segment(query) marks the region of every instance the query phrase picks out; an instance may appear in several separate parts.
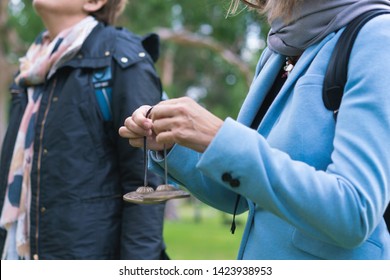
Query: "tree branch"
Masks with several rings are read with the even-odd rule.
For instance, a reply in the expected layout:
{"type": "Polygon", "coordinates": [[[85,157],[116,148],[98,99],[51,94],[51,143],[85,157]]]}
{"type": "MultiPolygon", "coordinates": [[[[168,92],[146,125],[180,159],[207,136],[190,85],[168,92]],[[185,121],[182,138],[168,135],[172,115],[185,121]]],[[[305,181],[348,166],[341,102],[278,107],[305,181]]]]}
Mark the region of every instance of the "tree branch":
{"type": "Polygon", "coordinates": [[[156,32],[162,40],[169,41],[173,42],[180,45],[184,45],[196,47],[207,48],[215,52],[221,56],[226,62],[237,67],[242,74],[245,78],[248,85],[249,86],[253,78],[253,74],[251,70],[245,62],[236,54],[230,50],[226,48],[210,37],[197,35],[197,34],[186,31],[175,32],[170,29],[164,28],[157,28],[156,32]]]}

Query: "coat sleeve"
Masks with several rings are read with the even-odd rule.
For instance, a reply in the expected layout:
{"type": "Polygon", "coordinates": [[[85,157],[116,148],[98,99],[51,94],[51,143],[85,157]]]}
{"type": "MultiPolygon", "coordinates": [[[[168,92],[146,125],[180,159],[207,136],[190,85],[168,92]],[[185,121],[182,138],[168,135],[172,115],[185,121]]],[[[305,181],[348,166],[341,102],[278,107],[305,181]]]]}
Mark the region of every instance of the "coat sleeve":
{"type": "MultiPolygon", "coordinates": [[[[136,49],[130,55],[137,58],[135,62],[125,66],[121,65],[121,59],[128,58],[128,56],[119,55],[114,63],[113,71],[113,117],[114,125],[113,132],[116,143],[118,163],[120,172],[122,195],[131,191],[135,191],[138,187],[143,185],[144,175],[144,169],[143,150],[138,148],[131,147],[126,139],[120,137],[118,133],[119,127],[123,125],[125,119],[133,113],[139,106],[147,104],[152,105],[158,103],[161,99],[162,90],[160,81],[151,59],[141,47],[132,45],[132,49],[136,49]]],[[[121,248],[121,259],[159,259],[164,246],[162,238],[162,232],[164,212],[164,204],[152,205],[141,205],[123,202],[121,248]]],[[[159,176],[149,172],[148,181],[149,186],[155,187],[163,182],[159,176]]]]}

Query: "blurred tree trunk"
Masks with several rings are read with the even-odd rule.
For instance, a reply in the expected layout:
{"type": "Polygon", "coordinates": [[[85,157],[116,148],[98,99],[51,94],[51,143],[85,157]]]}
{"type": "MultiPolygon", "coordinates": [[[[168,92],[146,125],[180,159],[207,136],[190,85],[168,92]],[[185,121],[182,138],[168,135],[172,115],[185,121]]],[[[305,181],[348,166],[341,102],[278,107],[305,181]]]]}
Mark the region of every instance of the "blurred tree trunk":
{"type": "Polygon", "coordinates": [[[172,47],[168,48],[167,48],[165,53],[163,57],[162,66],[161,76],[162,84],[167,87],[169,87],[173,85],[174,81],[174,51],[172,47]]]}
{"type": "MultiPolygon", "coordinates": [[[[6,91],[10,78],[10,72],[6,70],[10,68],[6,60],[6,56],[7,34],[6,26],[7,20],[7,9],[8,1],[4,0],[1,0],[0,5],[0,70],[1,68],[0,77],[0,148],[3,141],[7,124],[7,89],[6,91]]],[[[1,148],[0,151],[1,154],[1,148]]]]}
{"type": "Polygon", "coordinates": [[[17,68],[17,63],[12,63],[10,59],[6,59],[11,56],[8,54],[12,53],[16,54],[19,52],[24,51],[24,46],[20,39],[18,34],[14,26],[9,23],[8,9],[7,9],[9,1],[7,0],[0,0],[0,70],[0,138],[0,155],[1,153],[1,148],[4,136],[7,128],[8,120],[8,111],[9,93],[8,89],[11,82],[14,74],[17,68]]]}

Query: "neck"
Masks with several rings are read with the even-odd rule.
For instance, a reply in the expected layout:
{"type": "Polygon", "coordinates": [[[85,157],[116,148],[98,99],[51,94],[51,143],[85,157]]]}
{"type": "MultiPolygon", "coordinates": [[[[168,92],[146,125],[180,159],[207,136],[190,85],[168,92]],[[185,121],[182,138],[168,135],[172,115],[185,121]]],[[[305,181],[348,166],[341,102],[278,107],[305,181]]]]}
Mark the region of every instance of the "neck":
{"type": "Polygon", "coordinates": [[[80,15],[72,17],[67,16],[62,18],[57,15],[53,16],[50,16],[42,17],[42,20],[49,33],[49,36],[51,40],[55,38],[58,34],[64,30],[69,28],[75,25],[87,17],[89,15],[80,15]]]}

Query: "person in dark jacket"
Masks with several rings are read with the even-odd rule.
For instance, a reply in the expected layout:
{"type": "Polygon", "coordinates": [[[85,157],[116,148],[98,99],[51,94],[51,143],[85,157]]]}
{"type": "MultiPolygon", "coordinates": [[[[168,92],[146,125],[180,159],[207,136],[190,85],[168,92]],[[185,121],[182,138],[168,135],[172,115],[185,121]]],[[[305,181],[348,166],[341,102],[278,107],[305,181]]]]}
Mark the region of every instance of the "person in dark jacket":
{"type": "MultiPolygon", "coordinates": [[[[124,202],[122,196],[142,186],[144,181],[143,153],[141,149],[129,147],[128,142],[116,133],[126,117],[143,104],[157,104],[162,98],[161,83],[154,67],[154,61],[158,55],[158,35],[140,37],[125,29],[112,26],[126,4],[126,0],[70,0],[49,1],[45,0],[33,0],[34,7],[48,30],[40,34],[20,62],[20,68],[11,87],[12,107],[9,126],[2,149],[0,181],[1,225],[6,231],[2,230],[3,259],[159,259],[165,255],[162,232],[163,226],[164,204],[140,205],[124,202]]],[[[148,184],[154,187],[162,183],[161,178],[149,172],[148,184]]]]}

